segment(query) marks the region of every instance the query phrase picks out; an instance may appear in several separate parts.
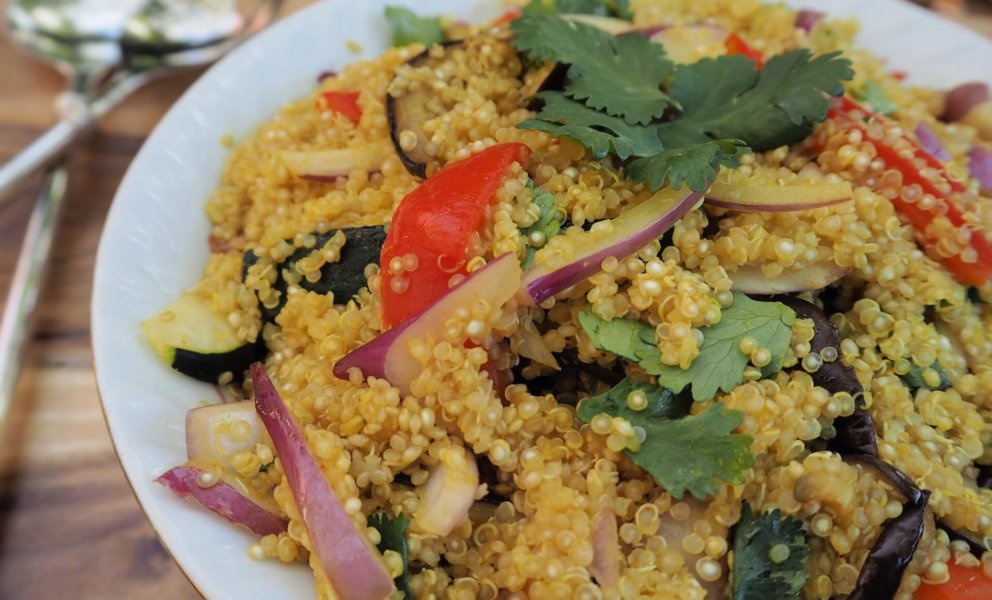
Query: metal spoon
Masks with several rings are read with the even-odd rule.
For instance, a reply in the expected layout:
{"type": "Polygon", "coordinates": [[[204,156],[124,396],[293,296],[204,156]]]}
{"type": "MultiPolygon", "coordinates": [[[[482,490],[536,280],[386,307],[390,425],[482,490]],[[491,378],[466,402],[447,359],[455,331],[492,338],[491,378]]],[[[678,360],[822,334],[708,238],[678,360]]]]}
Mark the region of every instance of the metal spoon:
{"type": "MultiPolygon", "coordinates": [[[[8,7],[8,19],[14,39],[30,52],[54,63],[69,79],[69,87],[56,103],[62,120],[27,149],[26,156],[18,157],[0,169],[0,186],[16,185],[38,168],[52,163],[27,227],[0,324],[0,442],[13,398],[30,323],[66,187],[67,174],[64,160],[57,158],[69,144],[126,96],[152,78],[212,62],[252,34],[273,22],[283,0],[259,0],[251,2],[247,14],[232,0],[205,2],[201,0],[153,0],[134,6],[133,0],[14,0],[8,7]],[[114,7],[127,7],[126,15],[115,11],[114,7]]],[[[5,191],[0,188],[0,205],[5,191]]]]}

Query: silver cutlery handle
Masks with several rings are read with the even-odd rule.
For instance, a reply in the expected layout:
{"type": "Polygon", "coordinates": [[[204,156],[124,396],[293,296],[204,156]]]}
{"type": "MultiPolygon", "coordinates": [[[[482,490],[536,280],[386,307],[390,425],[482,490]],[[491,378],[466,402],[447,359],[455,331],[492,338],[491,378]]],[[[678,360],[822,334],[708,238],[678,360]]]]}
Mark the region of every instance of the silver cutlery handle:
{"type": "Polygon", "coordinates": [[[7,424],[8,413],[16,392],[18,378],[39,290],[41,286],[53,239],[53,235],[66,191],[68,172],[64,160],[46,174],[44,182],[26,228],[21,250],[9,288],[0,325],[0,447],[7,424]]]}

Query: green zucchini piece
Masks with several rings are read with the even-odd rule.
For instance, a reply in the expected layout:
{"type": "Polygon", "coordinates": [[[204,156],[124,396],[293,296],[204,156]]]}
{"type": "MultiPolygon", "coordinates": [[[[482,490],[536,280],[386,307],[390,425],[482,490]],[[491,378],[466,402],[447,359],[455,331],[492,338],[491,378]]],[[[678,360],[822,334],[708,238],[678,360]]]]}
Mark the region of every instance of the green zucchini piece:
{"type": "MultiPolygon", "coordinates": [[[[314,234],[316,242],[312,248],[299,248],[277,266],[278,276],[272,288],[280,293],[279,305],[272,308],[260,307],[263,319],[268,322],[272,322],[282,309],[286,301],[288,285],[283,275],[283,270],[291,267],[301,260],[318,251],[340,230],[344,233],[346,240],[337,262],[325,264],[320,270],[320,278],[313,283],[303,278],[298,285],[305,290],[322,294],[333,293],[336,303],[345,303],[366,286],[365,268],[370,264],[378,265],[386,234],[384,227],[380,225],[333,229],[321,234],[314,234]]],[[[260,259],[251,249],[244,253],[242,263],[242,281],[246,278],[248,269],[260,259]]]]}
{"type": "Polygon", "coordinates": [[[264,341],[260,338],[254,342],[245,342],[239,339],[236,330],[225,317],[215,312],[207,300],[191,294],[185,294],[157,315],[141,323],[141,327],[154,351],[167,364],[178,371],[202,381],[215,384],[224,373],[230,372],[235,382],[242,380],[245,372],[251,363],[264,357],[266,352],[264,341]]]}

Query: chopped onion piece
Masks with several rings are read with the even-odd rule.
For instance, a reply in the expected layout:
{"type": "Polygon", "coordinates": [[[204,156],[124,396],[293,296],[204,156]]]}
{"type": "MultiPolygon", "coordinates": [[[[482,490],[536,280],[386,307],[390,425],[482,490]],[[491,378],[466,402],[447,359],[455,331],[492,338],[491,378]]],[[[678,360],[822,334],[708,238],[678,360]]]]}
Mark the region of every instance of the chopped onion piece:
{"type": "Polygon", "coordinates": [[[927,122],[921,121],[914,130],[916,137],[923,149],[934,157],[943,161],[947,161],[951,160],[951,156],[941,143],[933,129],[927,122]]]}
{"type": "Polygon", "coordinates": [[[537,304],[598,272],[604,260],[611,257],[621,260],[635,253],[659,237],[701,200],[703,194],[686,190],[677,191],[666,187],[641,204],[625,211],[613,220],[597,222],[590,231],[568,232],[564,235],[555,237],[538,253],[536,263],[523,275],[523,300],[537,304]]]}
{"type": "Polygon", "coordinates": [[[774,183],[742,183],[729,181],[723,177],[717,177],[706,196],[706,202],[714,206],[742,212],[778,212],[808,210],[850,201],[853,197],[853,190],[850,183],[846,181],[833,182],[822,179],[813,180],[801,179],[786,185],[778,185],[774,183]]]}
{"type": "Polygon", "coordinates": [[[970,175],[978,181],[981,192],[988,194],[992,194],[992,152],[980,146],[975,145],[969,152],[968,161],[970,175]]]}
{"type": "Polygon", "coordinates": [[[284,165],[295,175],[301,178],[319,181],[326,181],[349,175],[353,170],[380,171],[384,159],[385,153],[375,148],[367,147],[310,151],[283,151],[280,156],[284,165]]]}
{"type": "Polygon", "coordinates": [[[265,429],[258,416],[253,401],[238,402],[197,407],[187,412],[186,419],[186,440],[188,459],[197,461],[227,465],[236,452],[254,450],[255,446],[264,440],[265,429]]]}
{"type": "Polygon", "coordinates": [[[795,20],[795,26],[809,33],[817,23],[825,17],[825,13],[819,11],[808,9],[804,9],[797,12],[795,20]]]}
{"type": "Polygon", "coordinates": [[[260,536],[276,534],[286,530],[289,522],[282,517],[267,510],[236,489],[215,473],[194,466],[187,465],[174,467],[157,478],[156,481],[169,489],[178,496],[192,498],[205,508],[231,522],[245,527],[260,536]]]}
{"type": "Polygon", "coordinates": [[[602,511],[596,520],[591,531],[591,542],[593,549],[593,558],[588,570],[602,589],[609,591],[617,591],[619,587],[622,558],[619,542],[618,529],[615,516],[611,508],[602,511]]]}
{"type": "Polygon", "coordinates": [[[266,373],[262,363],[254,363],[251,367],[257,410],[271,437],[295,501],[311,540],[312,550],[339,600],[386,600],[395,590],[394,583],[379,553],[357,529],[311,454],[303,435],[266,373]]]}
{"type": "Polygon", "coordinates": [[[498,308],[511,299],[520,287],[521,273],[518,261],[514,255],[506,254],[494,260],[478,271],[473,273],[428,308],[343,357],[335,365],[333,371],[338,378],[347,379],[349,370],[357,367],[365,377],[372,376],[387,380],[404,394],[409,393],[409,383],[422,372],[423,364],[411,353],[411,345],[417,342],[440,341],[444,335],[447,323],[459,308],[472,307],[484,302],[491,308],[498,308]]]}
{"type": "Polygon", "coordinates": [[[475,457],[468,449],[457,447],[450,447],[441,451],[439,464],[432,469],[420,495],[419,506],[412,519],[413,525],[420,531],[444,537],[448,535],[466,519],[477,495],[479,484],[479,473],[475,457]]]}
{"type": "Polygon", "coordinates": [[[990,101],[990,91],[987,84],[980,82],[972,82],[960,85],[948,91],[945,100],[945,109],[942,117],[943,121],[954,122],[962,120],[977,106],[990,101]]]}
{"type": "Polygon", "coordinates": [[[775,277],[766,277],[762,271],[761,267],[753,265],[743,265],[733,272],[728,274],[732,282],[732,289],[749,294],[760,294],[769,295],[821,289],[840,279],[849,272],[848,268],[839,266],[832,262],[818,262],[807,265],[799,271],[787,270],[775,277]]]}

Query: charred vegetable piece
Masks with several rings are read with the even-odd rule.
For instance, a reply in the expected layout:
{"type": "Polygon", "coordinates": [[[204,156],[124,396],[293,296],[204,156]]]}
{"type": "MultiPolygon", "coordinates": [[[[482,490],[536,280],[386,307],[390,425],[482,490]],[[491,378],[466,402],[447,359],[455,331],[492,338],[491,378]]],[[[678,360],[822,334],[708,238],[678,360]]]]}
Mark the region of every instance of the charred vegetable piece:
{"type": "Polygon", "coordinates": [[[732,581],[732,599],[737,600],[780,600],[799,599],[802,589],[808,578],[808,564],[810,551],[801,521],[791,516],[784,516],[777,510],[760,515],[754,515],[749,504],[745,504],[740,522],[735,527],[733,544],[734,554],[732,581]]]}
{"type": "Polygon", "coordinates": [[[260,363],[254,363],[251,368],[258,412],[270,435],[294,499],[311,540],[314,561],[319,565],[340,600],[387,600],[396,589],[379,553],[358,530],[311,453],[303,434],[260,363]]]}
{"type": "MultiPolygon", "coordinates": [[[[276,281],[272,288],[280,294],[278,305],[271,308],[260,305],[263,317],[267,321],[272,322],[285,305],[288,287],[283,269],[292,267],[299,261],[321,250],[339,231],[343,233],[346,241],[340,252],[340,257],[337,262],[327,263],[320,269],[320,277],[315,282],[302,277],[298,284],[302,289],[322,294],[333,293],[336,303],[345,303],[357,294],[368,283],[364,272],[369,264],[378,264],[380,255],[386,236],[384,227],[380,225],[332,229],[325,233],[313,233],[316,242],[312,248],[300,248],[283,261],[277,264],[276,281]]],[[[246,278],[250,267],[258,262],[259,258],[251,249],[243,255],[242,278],[246,278]]]]}
{"type": "Polygon", "coordinates": [[[848,600],[891,600],[898,590],[905,570],[912,559],[927,526],[929,491],[920,489],[902,472],[877,457],[860,456],[848,458],[878,472],[906,497],[903,512],[886,524],[864,562],[854,591],[848,596],[848,600]]]}
{"type": "MultiPolygon", "coordinates": [[[[406,90],[402,96],[397,96],[387,93],[385,104],[391,139],[397,154],[405,168],[413,175],[426,180],[428,164],[433,160],[427,149],[430,139],[423,129],[423,124],[434,116],[428,109],[432,92],[424,87],[413,90],[406,90]],[[415,143],[405,148],[401,141],[402,133],[411,132],[414,137],[415,143]]],[[[446,61],[448,52],[463,45],[461,41],[450,41],[439,44],[445,49],[440,57],[432,56],[430,47],[409,60],[406,64],[416,67],[438,67],[446,61]]]]}
{"type": "Polygon", "coordinates": [[[214,311],[209,300],[187,292],[157,315],[141,323],[141,327],[156,354],[172,368],[195,379],[216,384],[223,375],[230,373],[234,382],[242,381],[249,364],[264,357],[266,350],[264,342],[260,337],[254,342],[246,342],[239,339],[237,330],[230,324],[226,317],[214,311]]]}
{"type": "MultiPolygon", "coordinates": [[[[832,348],[826,352],[837,357],[832,361],[823,361],[821,367],[811,374],[815,384],[825,388],[832,393],[846,392],[858,399],[863,392],[863,388],[855,373],[854,369],[844,364],[839,356],[840,350],[840,336],[835,326],[830,321],[822,309],[811,303],[794,297],[785,296],[775,298],[794,310],[798,318],[811,319],[814,323],[814,336],[811,342],[811,352],[815,352],[822,357],[825,349],[832,348]]],[[[878,457],[877,440],[871,415],[862,406],[858,406],[852,415],[838,418],[833,423],[838,435],[829,442],[831,449],[842,454],[863,454],[878,457]]]]}
{"type": "Polygon", "coordinates": [[[188,465],[173,467],[155,480],[178,496],[191,498],[210,511],[261,536],[279,533],[286,530],[288,523],[286,519],[262,507],[212,472],[188,465]]]}

